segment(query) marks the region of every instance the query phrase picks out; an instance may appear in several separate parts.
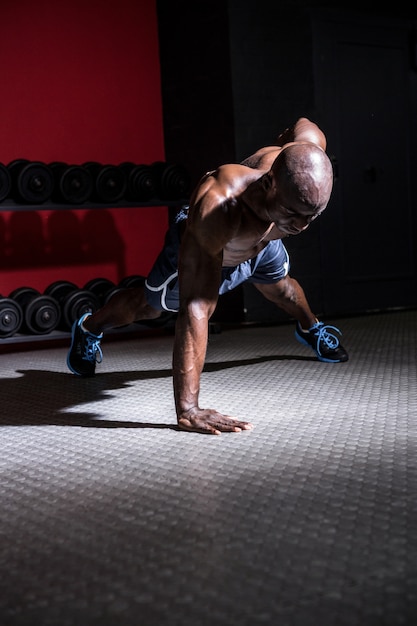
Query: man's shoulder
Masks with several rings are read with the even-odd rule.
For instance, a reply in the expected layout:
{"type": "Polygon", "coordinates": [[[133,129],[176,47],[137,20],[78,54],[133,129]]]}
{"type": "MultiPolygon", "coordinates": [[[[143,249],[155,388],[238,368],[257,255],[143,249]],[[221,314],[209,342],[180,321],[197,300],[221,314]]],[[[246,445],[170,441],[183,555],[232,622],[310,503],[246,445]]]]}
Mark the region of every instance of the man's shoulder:
{"type": "Polygon", "coordinates": [[[224,164],[218,167],[213,173],[215,175],[217,174],[218,177],[228,177],[245,176],[250,168],[243,164],[238,163],[227,163],[229,164],[224,164]]]}
{"type": "Polygon", "coordinates": [[[267,171],[271,168],[272,164],[282,149],[282,147],[278,146],[266,146],[259,149],[253,154],[242,161],[242,165],[252,168],[263,170],[263,171],[267,171]]]}
{"type": "Polygon", "coordinates": [[[202,225],[205,229],[208,223],[227,230],[238,221],[243,205],[241,198],[242,194],[252,182],[256,181],[263,173],[239,164],[226,164],[219,166],[216,170],[207,173],[196,190],[190,206],[190,225],[198,230],[202,225]]]}
{"type": "Polygon", "coordinates": [[[219,166],[213,175],[220,187],[224,187],[226,194],[229,195],[229,188],[236,189],[240,189],[261,176],[264,173],[254,168],[249,167],[243,164],[225,164],[220,166],[219,166]]]}

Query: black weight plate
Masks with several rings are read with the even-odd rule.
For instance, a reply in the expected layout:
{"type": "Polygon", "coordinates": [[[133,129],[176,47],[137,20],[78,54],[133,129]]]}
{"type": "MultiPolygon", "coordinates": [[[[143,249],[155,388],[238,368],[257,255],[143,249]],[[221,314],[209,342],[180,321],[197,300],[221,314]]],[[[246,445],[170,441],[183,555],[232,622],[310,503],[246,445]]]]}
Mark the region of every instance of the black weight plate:
{"type": "Polygon", "coordinates": [[[61,322],[67,329],[71,329],[73,323],[83,315],[88,312],[92,313],[99,309],[100,305],[99,301],[92,292],[85,290],[77,290],[67,295],[62,304],[61,311],[62,315],[61,322]]]}
{"type": "Polygon", "coordinates": [[[25,165],[29,164],[31,162],[27,159],[14,159],[8,163],[7,168],[10,174],[13,181],[14,181],[18,173],[22,168],[25,165]]]}
{"type": "Polygon", "coordinates": [[[107,304],[107,303],[112,297],[114,295],[118,292],[123,290],[123,287],[115,286],[115,287],[110,290],[110,291],[106,293],[105,298],[103,304],[107,304]]]}
{"type": "Polygon", "coordinates": [[[156,161],[151,166],[156,183],[158,196],[160,199],[167,200],[173,200],[184,199],[188,197],[190,190],[190,178],[187,171],[183,166],[175,164],[170,164],[160,161],[156,161]]]}
{"type": "Polygon", "coordinates": [[[119,164],[118,167],[123,171],[126,176],[127,178],[133,169],[135,167],[135,163],[128,161],[127,161],[119,164]]]}
{"type": "Polygon", "coordinates": [[[107,293],[115,287],[114,283],[110,280],[105,278],[96,278],[89,281],[84,285],[83,289],[92,292],[97,298],[102,305],[107,298],[107,293]]]}
{"type": "Polygon", "coordinates": [[[54,172],[57,167],[59,169],[67,167],[67,162],[63,161],[53,161],[48,163],[48,167],[50,167],[54,172]]]}
{"type": "Polygon", "coordinates": [[[58,176],[62,174],[62,173],[68,166],[66,162],[58,161],[53,161],[55,162],[48,163],[48,166],[51,170],[54,176],[58,176]]]}
{"type": "Polygon", "coordinates": [[[190,191],[190,179],[186,169],[179,165],[168,165],[162,173],[161,188],[161,198],[172,200],[182,199],[187,197],[190,191]]]}
{"type": "Polygon", "coordinates": [[[100,170],[103,166],[100,162],[94,161],[87,161],[82,164],[82,167],[88,169],[93,176],[94,177],[98,174],[100,170]]]}
{"type": "Polygon", "coordinates": [[[96,177],[95,182],[95,193],[98,199],[106,204],[119,201],[125,194],[127,186],[126,177],[123,171],[116,166],[106,165],[101,168],[96,177]]]}
{"type": "Polygon", "coordinates": [[[19,199],[24,202],[32,204],[40,204],[51,198],[54,187],[54,180],[52,172],[46,164],[39,162],[30,162],[21,168],[17,176],[16,185],[16,191],[19,199]]]}
{"type": "Polygon", "coordinates": [[[54,202],[63,202],[60,192],[59,187],[59,182],[61,177],[65,171],[68,166],[66,162],[59,161],[55,161],[47,164],[52,173],[54,180],[54,189],[50,199],[54,202]]]}
{"type": "Polygon", "coordinates": [[[31,287],[22,286],[14,290],[9,294],[9,298],[13,299],[20,305],[23,310],[29,302],[40,293],[37,290],[31,287]]]}
{"type": "Polygon", "coordinates": [[[128,178],[128,195],[130,200],[142,201],[144,202],[156,196],[157,194],[157,187],[155,178],[151,167],[147,165],[136,165],[130,172],[128,178]]]}
{"type": "Polygon", "coordinates": [[[55,179],[55,183],[58,191],[60,200],[69,204],[81,204],[89,200],[93,192],[94,186],[93,176],[88,170],[88,169],[81,166],[73,165],[67,167],[61,174],[58,180],[55,179]]]}
{"type": "Polygon", "coordinates": [[[145,277],[140,275],[131,275],[124,277],[119,283],[119,287],[130,288],[135,288],[144,285],[145,279],[145,277]]]}
{"type": "Polygon", "coordinates": [[[45,295],[39,295],[31,300],[24,311],[25,326],[30,333],[37,334],[46,334],[57,328],[61,315],[59,306],[57,302],[53,297],[45,295]]]}
{"type": "Polygon", "coordinates": [[[70,281],[59,280],[52,283],[45,289],[44,294],[52,297],[60,303],[63,298],[70,292],[78,289],[78,286],[70,281]]]}
{"type": "Polygon", "coordinates": [[[96,290],[101,291],[112,288],[114,284],[111,280],[103,277],[97,277],[99,278],[94,278],[90,280],[84,285],[83,289],[90,290],[96,292],[96,290]]]}
{"type": "Polygon", "coordinates": [[[19,304],[11,298],[0,298],[0,337],[6,338],[19,332],[23,322],[23,312],[19,304]]]}
{"type": "Polygon", "coordinates": [[[134,200],[132,192],[132,187],[130,181],[130,175],[133,170],[136,166],[134,162],[125,162],[119,163],[118,168],[124,173],[126,181],[126,199],[130,200],[134,200]]]}
{"type": "Polygon", "coordinates": [[[2,202],[5,198],[9,197],[11,190],[11,176],[9,171],[5,165],[0,163],[0,202],[2,202]]]}

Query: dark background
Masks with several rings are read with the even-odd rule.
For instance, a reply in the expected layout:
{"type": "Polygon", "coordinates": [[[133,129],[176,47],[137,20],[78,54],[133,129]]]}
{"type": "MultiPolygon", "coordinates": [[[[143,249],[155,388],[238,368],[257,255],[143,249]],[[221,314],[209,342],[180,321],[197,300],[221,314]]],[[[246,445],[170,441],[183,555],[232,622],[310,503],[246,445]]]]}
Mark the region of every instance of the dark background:
{"type": "MultiPolygon", "coordinates": [[[[300,279],[315,310],[325,316],[417,305],[416,259],[416,197],[415,178],[417,54],[415,21],[417,9],[396,2],[388,8],[365,2],[330,2],[218,0],[207,3],[157,1],[161,65],[165,146],[167,158],[184,161],[196,182],[202,173],[224,162],[239,161],[262,145],[272,143],[279,132],[301,115],[309,116],[325,130],[337,177],[331,202],[325,214],[302,236],[285,240],[291,256],[293,275],[300,279]]],[[[247,320],[274,320],[282,315],[259,296],[251,286],[245,286],[241,298],[247,320]]]]}

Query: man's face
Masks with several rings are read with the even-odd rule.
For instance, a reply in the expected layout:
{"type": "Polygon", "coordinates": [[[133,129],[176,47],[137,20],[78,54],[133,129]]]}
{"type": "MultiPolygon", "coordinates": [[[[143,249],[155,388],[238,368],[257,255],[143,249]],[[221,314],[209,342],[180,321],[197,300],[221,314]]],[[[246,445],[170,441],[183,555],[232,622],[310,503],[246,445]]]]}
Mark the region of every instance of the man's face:
{"type": "Polygon", "coordinates": [[[276,227],[285,235],[295,235],[300,233],[306,229],[312,221],[318,217],[324,210],[325,206],[318,209],[313,208],[301,199],[293,186],[287,185],[284,189],[283,185],[278,186],[276,179],[271,171],[264,175],[263,185],[266,192],[266,208],[270,219],[274,222],[276,227]]]}

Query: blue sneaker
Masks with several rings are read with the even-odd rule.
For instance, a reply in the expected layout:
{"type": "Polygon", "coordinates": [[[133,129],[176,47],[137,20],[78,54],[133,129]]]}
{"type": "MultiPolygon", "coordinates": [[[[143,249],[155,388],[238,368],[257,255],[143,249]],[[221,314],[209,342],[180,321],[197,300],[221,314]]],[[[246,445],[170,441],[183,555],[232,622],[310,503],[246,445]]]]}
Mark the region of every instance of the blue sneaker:
{"type": "Polygon", "coordinates": [[[95,373],[96,363],[101,363],[102,359],[102,351],[100,346],[100,342],[103,336],[103,332],[98,336],[84,330],[81,326],[83,322],[92,313],[86,313],[80,319],[75,321],[72,328],[72,342],[67,357],[67,366],[74,374],[85,377],[92,377],[95,373]]]}
{"type": "Polygon", "coordinates": [[[349,358],[347,352],[340,343],[338,337],[330,331],[334,331],[340,335],[342,334],[340,330],[334,326],[326,325],[322,322],[318,322],[311,327],[308,331],[304,331],[297,321],[295,335],[296,339],[302,344],[312,348],[320,361],[329,363],[346,362],[349,358]]]}

